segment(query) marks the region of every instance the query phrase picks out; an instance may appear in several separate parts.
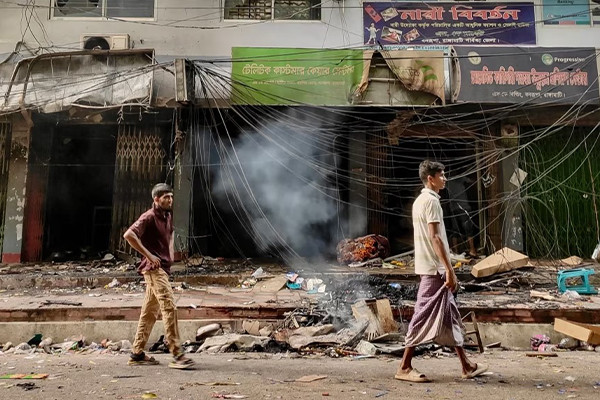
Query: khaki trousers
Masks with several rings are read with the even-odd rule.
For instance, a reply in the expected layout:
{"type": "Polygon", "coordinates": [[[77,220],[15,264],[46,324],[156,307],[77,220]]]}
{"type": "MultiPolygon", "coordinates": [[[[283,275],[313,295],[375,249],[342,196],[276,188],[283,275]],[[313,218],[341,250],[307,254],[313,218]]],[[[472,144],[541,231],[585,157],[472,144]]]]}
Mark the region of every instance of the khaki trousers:
{"type": "Polygon", "coordinates": [[[133,345],[132,352],[137,355],[144,350],[160,310],[165,330],[165,337],[168,343],[170,352],[175,356],[181,354],[181,350],[177,316],[177,311],[170,283],[167,274],[162,268],[151,270],[143,273],[146,284],[146,289],[144,301],[133,345]]]}

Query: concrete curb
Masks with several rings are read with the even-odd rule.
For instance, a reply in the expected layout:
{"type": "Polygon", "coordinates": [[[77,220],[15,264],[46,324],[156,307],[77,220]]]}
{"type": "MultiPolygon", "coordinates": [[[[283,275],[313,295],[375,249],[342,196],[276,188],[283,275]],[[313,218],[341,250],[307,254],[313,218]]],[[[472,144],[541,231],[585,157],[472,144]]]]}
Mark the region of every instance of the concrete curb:
{"type": "MultiPolygon", "coordinates": [[[[132,341],[137,327],[137,321],[85,321],[81,322],[12,322],[0,324],[0,343],[10,341],[15,345],[29,340],[35,333],[40,333],[47,337],[52,337],[55,342],[61,342],[66,338],[75,335],[83,335],[89,342],[93,341],[99,343],[103,338],[108,338],[114,341],[125,339],[132,341]]],[[[500,324],[490,323],[478,323],[484,345],[500,341],[504,348],[530,350],[530,338],[537,334],[544,334],[550,337],[552,343],[557,343],[566,336],[553,330],[553,324],[529,324],[507,323],[500,324]]],[[[198,328],[215,322],[221,323],[223,327],[234,331],[241,329],[242,320],[214,320],[200,319],[198,320],[180,320],[179,325],[181,341],[194,340],[198,328]]],[[[150,337],[149,344],[156,342],[164,331],[162,321],[157,321],[150,337]]],[[[471,324],[466,324],[469,330],[471,324]]]]}

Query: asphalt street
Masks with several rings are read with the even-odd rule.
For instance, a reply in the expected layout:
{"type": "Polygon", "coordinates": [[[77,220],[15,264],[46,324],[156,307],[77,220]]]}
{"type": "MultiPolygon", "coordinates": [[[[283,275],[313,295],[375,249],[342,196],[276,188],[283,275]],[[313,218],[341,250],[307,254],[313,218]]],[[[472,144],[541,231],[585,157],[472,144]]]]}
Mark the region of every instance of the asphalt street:
{"type": "Polygon", "coordinates": [[[489,364],[489,373],[479,378],[464,381],[460,376],[458,359],[454,356],[423,356],[415,359],[414,366],[434,380],[430,383],[413,384],[392,379],[399,360],[395,358],[378,357],[369,359],[333,358],[321,355],[299,357],[295,354],[233,353],[212,355],[200,354],[190,355],[198,364],[194,371],[173,370],[167,367],[169,355],[157,355],[162,364],[155,366],[127,366],[128,354],[85,354],[69,353],[60,355],[36,354],[0,354],[1,374],[49,374],[46,379],[0,379],[0,399],[48,399],[67,400],[94,399],[141,399],[145,398],[180,399],[244,398],[251,399],[367,399],[371,398],[392,399],[477,399],[537,400],[577,398],[594,399],[600,395],[600,352],[565,352],[554,358],[527,358],[524,352],[494,350],[481,355],[473,354],[474,361],[489,364]],[[316,381],[298,382],[303,379],[316,381]]]}

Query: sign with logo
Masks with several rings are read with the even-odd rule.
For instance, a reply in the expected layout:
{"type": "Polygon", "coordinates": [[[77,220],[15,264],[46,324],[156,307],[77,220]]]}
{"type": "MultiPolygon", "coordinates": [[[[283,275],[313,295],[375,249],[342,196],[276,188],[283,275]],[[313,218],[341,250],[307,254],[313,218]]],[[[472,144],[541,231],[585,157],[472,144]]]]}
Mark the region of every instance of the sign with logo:
{"type": "Polygon", "coordinates": [[[274,105],[295,104],[328,105],[352,105],[352,97],[361,81],[364,61],[363,50],[337,50],[285,48],[259,48],[233,47],[232,52],[232,77],[233,81],[232,100],[234,104],[274,105]]]}
{"type": "Polygon", "coordinates": [[[517,2],[495,3],[470,2],[466,3],[448,2],[363,2],[364,45],[379,46],[404,44],[453,45],[536,45],[536,40],[534,3],[530,2],[523,3],[517,2]]]}
{"type": "Polygon", "coordinates": [[[537,47],[529,48],[507,47],[457,47],[456,51],[459,58],[460,82],[456,83],[458,92],[457,100],[464,102],[493,103],[529,103],[598,104],[599,92],[596,53],[595,48],[543,48],[537,47]]]}
{"type": "Polygon", "coordinates": [[[589,0],[543,0],[543,20],[545,25],[590,25],[590,5],[589,0]]]}

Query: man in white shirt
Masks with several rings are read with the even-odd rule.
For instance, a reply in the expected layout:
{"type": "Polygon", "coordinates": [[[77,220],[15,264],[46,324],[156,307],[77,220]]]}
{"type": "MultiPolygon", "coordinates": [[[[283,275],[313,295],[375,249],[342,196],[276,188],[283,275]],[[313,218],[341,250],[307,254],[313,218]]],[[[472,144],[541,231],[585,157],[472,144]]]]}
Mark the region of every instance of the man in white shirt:
{"type": "Polygon", "coordinates": [[[476,364],[468,359],[462,346],[464,329],[453,293],[458,289],[458,282],[450,261],[450,254],[440,202],[439,191],[445,187],[444,165],[438,162],[426,160],[419,165],[419,176],[425,187],[414,202],[412,211],[414,234],[415,260],[415,273],[420,275],[420,283],[413,315],[405,338],[406,347],[402,361],[395,376],[396,379],[414,382],[430,382],[429,378],[412,367],[412,360],[416,346],[431,341],[445,346],[454,347],[462,366],[462,378],[472,378],[488,370],[485,364],[476,364]]]}

